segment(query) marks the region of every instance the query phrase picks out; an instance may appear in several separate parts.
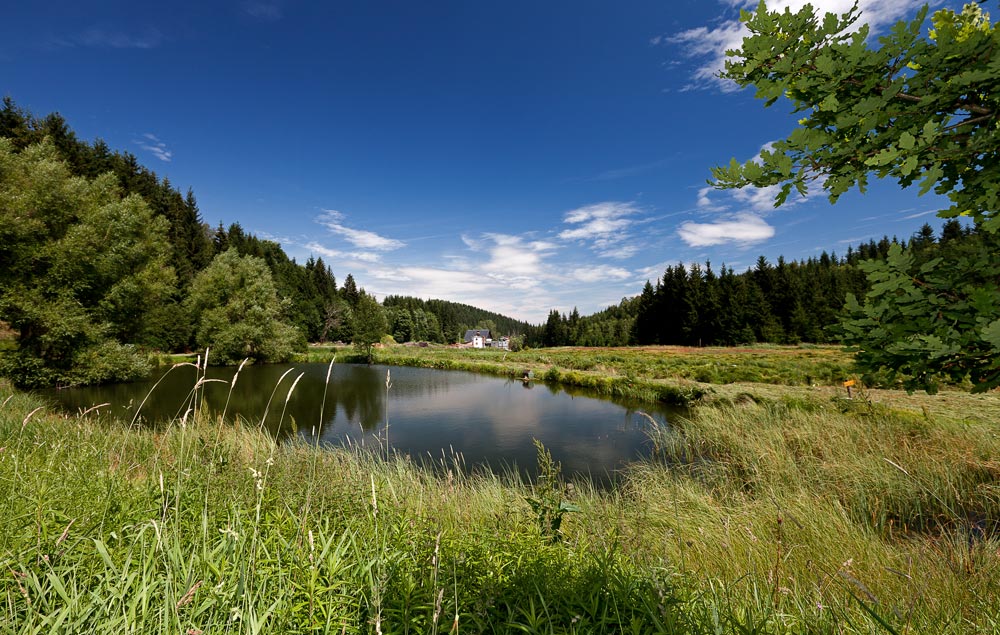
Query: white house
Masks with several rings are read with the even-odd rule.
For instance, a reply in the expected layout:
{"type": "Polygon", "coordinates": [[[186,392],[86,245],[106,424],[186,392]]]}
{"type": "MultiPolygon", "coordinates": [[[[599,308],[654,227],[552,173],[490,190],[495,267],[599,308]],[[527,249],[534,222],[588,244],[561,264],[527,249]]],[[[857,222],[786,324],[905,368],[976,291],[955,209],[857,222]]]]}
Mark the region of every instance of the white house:
{"type": "Polygon", "coordinates": [[[509,350],[509,337],[504,336],[494,339],[489,329],[472,329],[465,332],[464,341],[465,345],[474,348],[498,348],[504,350],[509,350]]]}
{"type": "Polygon", "coordinates": [[[487,329],[472,329],[465,332],[464,341],[467,344],[471,344],[473,348],[481,348],[490,347],[492,344],[492,339],[490,331],[487,329]]]}

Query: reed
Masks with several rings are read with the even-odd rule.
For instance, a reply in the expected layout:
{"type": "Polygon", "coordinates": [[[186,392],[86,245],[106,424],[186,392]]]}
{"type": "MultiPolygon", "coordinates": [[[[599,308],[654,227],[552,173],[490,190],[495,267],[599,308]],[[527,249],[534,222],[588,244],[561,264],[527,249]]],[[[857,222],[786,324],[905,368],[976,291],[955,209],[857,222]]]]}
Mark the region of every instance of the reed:
{"type": "Polygon", "coordinates": [[[531,505],[532,487],[517,474],[465,469],[459,452],[423,460],[382,451],[382,447],[320,448],[317,440],[277,443],[255,422],[228,422],[192,413],[184,423],[151,430],[91,413],[59,415],[32,396],[0,386],[0,633],[232,633],[295,632],[364,633],[522,632],[779,633],[997,633],[1000,610],[1000,541],[996,536],[1000,467],[995,424],[923,417],[881,406],[854,411],[829,400],[744,401],[699,408],[673,428],[654,431],[657,455],[630,468],[617,488],[605,491],[579,480],[561,494],[579,510],[564,516],[556,542],[542,529],[531,505]]]}

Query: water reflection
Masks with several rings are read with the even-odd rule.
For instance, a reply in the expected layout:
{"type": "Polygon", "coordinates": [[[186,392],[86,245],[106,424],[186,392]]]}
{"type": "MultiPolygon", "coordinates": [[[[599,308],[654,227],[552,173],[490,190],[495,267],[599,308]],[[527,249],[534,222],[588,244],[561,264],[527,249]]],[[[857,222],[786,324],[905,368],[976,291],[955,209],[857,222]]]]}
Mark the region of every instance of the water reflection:
{"type": "MultiPolygon", "coordinates": [[[[462,454],[468,465],[483,464],[496,468],[516,466],[533,470],[535,461],[533,439],[541,440],[563,464],[565,473],[585,473],[603,481],[626,462],[648,452],[647,418],[632,404],[595,399],[576,389],[570,393],[553,384],[537,390],[534,383],[459,372],[399,367],[391,368],[391,387],[386,394],[386,366],[334,365],[328,387],[326,383],[327,365],[316,364],[250,366],[243,369],[234,387],[230,385],[235,368],[210,368],[207,377],[225,382],[204,384],[204,405],[212,412],[221,413],[229,398],[227,414],[259,424],[266,411],[265,427],[280,438],[294,434],[326,444],[372,444],[388,436],[393,449],[416,456],[440,457],[451,449],[462,454]],[[286,405],[288,393],[298,375],[302,375],[286,405]]],[[[190,392],[197,379],[194,367],[177,367],[169,372],[152,391],[154,381],[49,392],[67,409],[76,411],[109,401],[115,414],[131,420],[143,399],[139,417],[146,422],[163,422],[180,417],[190,404],[190,392]]],[[[644,403],[641,409],[660,423],[666,422],[668,411],[644,403]]]]}

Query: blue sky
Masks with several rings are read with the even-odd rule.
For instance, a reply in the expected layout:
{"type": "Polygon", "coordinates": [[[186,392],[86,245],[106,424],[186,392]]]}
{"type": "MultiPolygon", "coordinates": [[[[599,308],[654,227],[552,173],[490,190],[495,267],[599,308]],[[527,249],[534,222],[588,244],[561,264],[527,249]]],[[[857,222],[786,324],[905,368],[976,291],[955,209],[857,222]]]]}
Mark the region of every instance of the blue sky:
{"type": "MultiPolygon", "coordinates": [[[[759,257],[800,259],[887,234],[908,238],[944,204],[888,183],[874,185],[865,197],[852,192],[832,207],[820,193],[775,209],[766,191],[718,192],[706,187],[710,166],[751,158],[767,143],[789,134],[796,122],[784,104],[764,110],[762,103],[714,78],[724,48],[739,45],[739,0],[695,0],[615,2],[298,2],[279,0],[187,3],[87,2],[14,3],[0,25],[0,91],[37,115],[59,110],[82,139],[102,138],[115,148],[127,150],[183,191],[193,187],[206,223],[241,223],[246,230],[276,240],[301,263],[311,255],[323,257],[341,282],[348,273],[375,295],[403,294],[465,302],[538,323],[552,308],[590,313],[636,293],[669,264],[711,261],[743,271],[759,257]]],[[[921,3],[910,0],[862,0],[863,15],[877,29],[915,13],[921,3]]],[[[814,0],[821,9],[847,10],[849,0],[814,0]]],[[[800,6],[800,0],[780,0],[769,7],[800,6]]]]}

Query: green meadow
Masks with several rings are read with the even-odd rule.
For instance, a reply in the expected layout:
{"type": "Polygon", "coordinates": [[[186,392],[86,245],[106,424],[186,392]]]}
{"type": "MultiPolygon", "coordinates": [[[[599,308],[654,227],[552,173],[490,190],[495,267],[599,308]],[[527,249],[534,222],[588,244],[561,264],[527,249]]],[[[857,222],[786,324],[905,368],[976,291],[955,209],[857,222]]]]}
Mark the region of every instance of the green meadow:
{"type": "MultiPolygon", "coordinates": [[[[565,478],[542,446],[534,479],[467,469],[457,456],[419,464],[386,448],[315,448],[303,441],[276,443],[253,422],[212,418],[200,412],[196,384],[187,416],[153,430],[90,412],[63,415],[37,397],[0,385],[0,561],[3,606],[0,633],[508,633],[1000,633],[1000,397],[951,391],[932,396],[860,389],[848,400],[842,384],[850,359],[833,348],[693,349],[563,349],[509,353],[400,347],[378,350],[378,361],[511,374],[529,369],[536,378],[613,387],[631,382],[658,399],[667,387],[691,398],[690,416],[653,431],[654,455],[632,466],[612,490],[565,478]]],[[[289,395],[278,394],[271,408],[281,410],[289,395]]]]}

